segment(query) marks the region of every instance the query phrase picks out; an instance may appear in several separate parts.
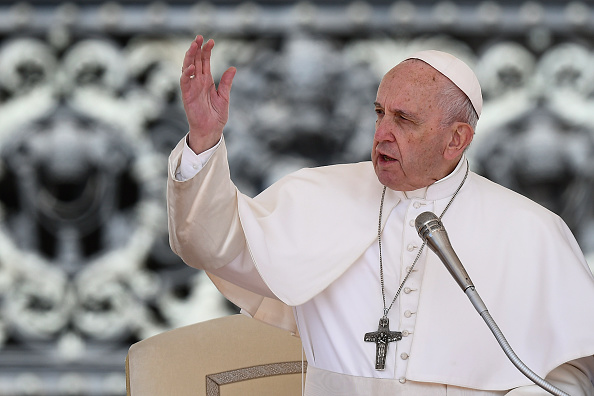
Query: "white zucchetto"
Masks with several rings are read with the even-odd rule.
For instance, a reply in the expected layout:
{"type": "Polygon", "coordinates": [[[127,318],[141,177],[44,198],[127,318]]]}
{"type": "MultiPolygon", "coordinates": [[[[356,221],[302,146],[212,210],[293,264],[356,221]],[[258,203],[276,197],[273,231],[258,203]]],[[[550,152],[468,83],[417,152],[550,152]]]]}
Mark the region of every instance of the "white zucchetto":
{"type": "Polygon", "coordinates": [[[475,74],[469,66],[461,60],[450,54],[445,52],[433,50],[426,50],[415,53],[406,59],[418,59],[423,61],[431,66],[452,81],[470,100],[478,116],[480,117],[482,109],[483,102],[481,90],[479,82],[475,74]]]}

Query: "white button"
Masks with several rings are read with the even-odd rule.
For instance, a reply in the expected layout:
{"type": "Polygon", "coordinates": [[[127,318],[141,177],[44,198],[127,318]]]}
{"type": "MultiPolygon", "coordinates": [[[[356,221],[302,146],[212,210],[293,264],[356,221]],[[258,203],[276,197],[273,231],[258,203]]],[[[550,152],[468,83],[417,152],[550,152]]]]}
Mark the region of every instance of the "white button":
{"type": "Polygon", "coordinates": [[[197,169],[198,167],[198,165],[196,164],[194,164],[192,165],[193,169],[197,169]]]}
{"type": "Polygon", "coordinates": [[[414,220],[411,220],[410,219],[409,224],[411,227],[415,227],[415,222],[414,220]]]}
{"type": "Polygon", "coordinates": [[[402,336],[406,337],[411,333],[407,330],[404,330],[400,333],[402,333],[402,336]]]}
{"type": "Polygon", "coordinates": [[[410,318],[412,315],[411,311],[408,310],[404,312],[404,316],[407,318],[410,318]]]}
{"type": "Polygon", "coordinates": [[[403,293],[409,294],[412,290],[411,288],[407,287],[405,287],[403,291],[405,292],[403,293]]]}
{"type": "Polygon", "coordinates": [[[408,252],[409,251],[413,251],[417,246],[413,244],[409,244],[407,247],[408,252]]]}
{"type": "Polygon", "coordinates": [[[406,378],[400,378],[399,381],[402,385],[403,384],[406,382],[406,378]]]}
{"type": "Polygon", "coordinates": [[[421,203],[420,202],[416,202],[413,204],[414,208],[419,209],[421,207],[421,203]]]}
{"type": "Polygon", "coordinates": [[[403,353],[400,355],[401,359],[406,360],[410,357],[409,356],[407,353],[403,353]]]}

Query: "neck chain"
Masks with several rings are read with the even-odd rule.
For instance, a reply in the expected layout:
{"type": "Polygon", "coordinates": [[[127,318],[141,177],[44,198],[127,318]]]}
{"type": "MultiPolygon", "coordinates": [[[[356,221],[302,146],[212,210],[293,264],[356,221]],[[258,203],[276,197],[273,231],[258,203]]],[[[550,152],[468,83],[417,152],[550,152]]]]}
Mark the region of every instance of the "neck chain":
{"type": "MultiPolygon", "coordinates": [[[[386,191],[386,186],[384,186],[382,194],[379,213],[378,232],[379,257],[380,271],[380,277],[382,293],[384,314],[383,317],[387,317],[389,311],[392,307],[400,293],[406,281],[413,270],[421,255],[426,244],[425,240],[420,248],[418,253],[406,275],[399,287],[392,301],[387,308],[386,305],[385,291],[383,270],[382,247],[381,233],[382,217],[385,193],[386,191]]],[[[440,221],[453,202],[465,182],[468,175],[469,167],[467,162],[466,172],[462,181],[456,190],[452,197],[439,217],[440,221]]]]}
{"type": "MultiPolygon", "coordinates": [[[[382,194],[379,212],[378,231],[379,258],[380,270],[380,276],[383,305],[383,315],[380,319],[377,332],[370,332],[365,334],[364,341],[376,343],[376,351],[375,370],[384,370],[388,343],[402,339],[402,333],[397,331],[390,331],[389,326],[388,314],[398,297],[403,287],[413,270],[421,255],[426,244],[426,241],[422,244],[417,255],[405,276],[389,306],[386,307],[385,287],[383,269],[381,233],[382,217],[386,187],[384,186],[382,194]]],[[[469,170],[468,160],[466,166],[466,172],[463,179],[438,219],[441,220],[444,215],[449,208],[461,189],[467,178],[469,170]]]]}

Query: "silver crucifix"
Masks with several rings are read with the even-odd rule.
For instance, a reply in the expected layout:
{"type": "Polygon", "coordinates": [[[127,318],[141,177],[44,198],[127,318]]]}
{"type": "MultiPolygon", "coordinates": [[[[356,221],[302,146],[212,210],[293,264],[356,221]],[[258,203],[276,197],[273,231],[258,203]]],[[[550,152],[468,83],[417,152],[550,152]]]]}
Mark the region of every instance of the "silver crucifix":
{"type": "Polygon", "coordinates": [[[378,331],[366,333],[364,337],[364,341],[369,342],[376,342],[376,351],[375,370],[385,370],[385,365],[388,343],[391,342],[402,340],[402,333],[397,331],[390,331],[389,326],[389,320],[387,317],[383,317],[379,320],[378,331]]]}

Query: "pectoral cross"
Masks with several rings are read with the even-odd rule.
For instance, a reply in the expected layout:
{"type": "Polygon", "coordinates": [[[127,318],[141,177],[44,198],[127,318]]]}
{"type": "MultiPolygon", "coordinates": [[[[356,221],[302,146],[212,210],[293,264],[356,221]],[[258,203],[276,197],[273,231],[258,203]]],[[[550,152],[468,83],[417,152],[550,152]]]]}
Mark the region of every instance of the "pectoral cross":
{"type": "Polygon", "coordinates": [[[364,341],[369,342],[376,342],[376,349],[375,370],[384,370],[385,368],[386,354],[389,342],[398,341],[402,339],[402,333],[397,331],[390,331],[389,326],[389,320],[387,317],[383,317],[379,320],[378,331],[366,333],[364,337],[364,341]]]}

